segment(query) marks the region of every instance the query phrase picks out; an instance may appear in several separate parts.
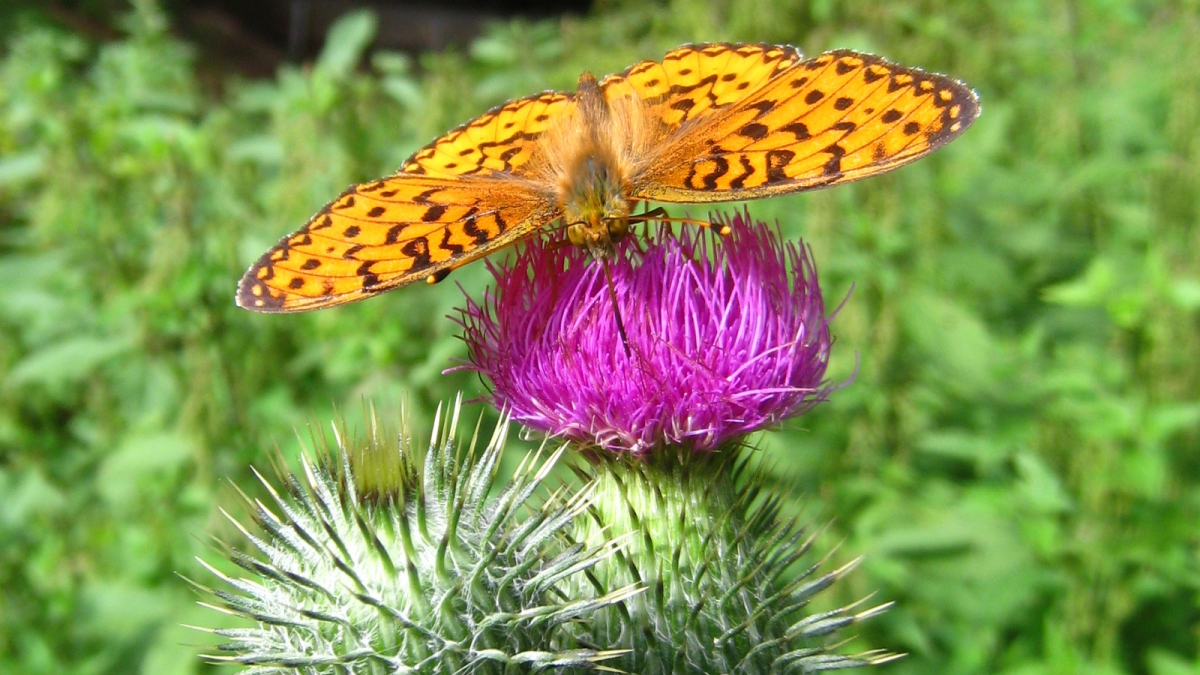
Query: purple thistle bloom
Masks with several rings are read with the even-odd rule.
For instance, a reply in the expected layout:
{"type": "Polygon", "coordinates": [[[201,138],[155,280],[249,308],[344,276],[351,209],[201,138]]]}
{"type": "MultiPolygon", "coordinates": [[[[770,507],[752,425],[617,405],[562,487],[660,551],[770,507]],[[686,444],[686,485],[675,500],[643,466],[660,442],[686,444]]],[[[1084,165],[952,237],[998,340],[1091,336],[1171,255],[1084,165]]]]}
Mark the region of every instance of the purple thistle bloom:
{"type": "Polygon", "coordinates": [[[641,253],[631,236],[619,245],[620,254],[611,263],[612,278],[631,353],[622,346],[602,264],[589,262],[582,248],[543,240],[523,247],[509,265],[489,265],[497,283],[480,305],[470,300],[460,314],[471,361],[460,367],[485,374],[492,384],[491,401],[526,427],[606,449],[641,454],[669,444],[704,451],[809,410],[830,391],[823,381],[832,342],[814,264],[807,246],[782,243],[777,229],[750,220],[748,213],[713,220],[715,228],[729,223],[733,232],[726,238],[700,228],[685,227],[677,237],[666,224],[655,228],[641,253]]]}

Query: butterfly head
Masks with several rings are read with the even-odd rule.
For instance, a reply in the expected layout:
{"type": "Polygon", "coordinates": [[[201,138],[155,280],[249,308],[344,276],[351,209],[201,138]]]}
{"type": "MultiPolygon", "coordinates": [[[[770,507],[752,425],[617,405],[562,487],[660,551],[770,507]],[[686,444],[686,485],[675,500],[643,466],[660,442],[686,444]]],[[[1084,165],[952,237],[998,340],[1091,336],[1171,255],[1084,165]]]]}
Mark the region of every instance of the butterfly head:
{"type": "Polygon", "coordinates": [[[610,258],[613,254],[613,244],[628,234],[630,206],[627,194],[626,182],[614,155],[604,144],[583,144],[565,179],[560,184],[560,197],[569,240],[574,244],[586,248],[594,258],[610,258]]]}
{"type": "Polygon", "coordinates": [[[598,259],[605,259],[612,258],[615,254],[614,244],[626,236],[629,232],[629,222],[627,216],[623,217],[604,218],[596,217],[587,221],[568,222],[567,231],[568,239],[572,244],[586,248],[592,257],[598,259]]]}

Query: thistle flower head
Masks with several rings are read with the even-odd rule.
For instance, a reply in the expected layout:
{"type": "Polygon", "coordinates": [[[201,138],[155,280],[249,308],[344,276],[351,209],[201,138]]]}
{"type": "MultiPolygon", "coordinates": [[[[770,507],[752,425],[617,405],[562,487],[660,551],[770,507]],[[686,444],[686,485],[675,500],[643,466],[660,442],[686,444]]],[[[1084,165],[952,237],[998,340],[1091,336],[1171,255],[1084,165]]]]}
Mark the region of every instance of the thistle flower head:
{"type": "Polygon", "coordinates": [[[315,462],[305,459],[300,477],[283,477],[288,490],[281,492],[263,479],[271,504],[248,500],[258,528],[245,528],[233,521],[257,553],[222,545],[228,558],[255,578],[233,578],[205,565],[234,591],[199,588],[221,599],[229,612],[255,622],[255,627],[212,631],[229,640],[212,660],[245,664],[250,675],[295,673],[366,674],[382,672],[428,675],[481,674],[570,667],[584,668],[616,654],[578,646],[564,630],[567,625],[638,592],[633,586],[600,596],[570,599],[562,589],[567,580],[595,566],[616,550],[610,542],[591,548],[573,543],[566,532],[590,502],[590,486],[568,498],[534,499],[560,452],[530,454],[509,483],[495,477],[508,426],[505,420],[481,450],[477,448],[478,432],[466,445],[456,441],[457,404],[447,422],[439,424],[427,452],[421,452],[406,432],[400,435],[399,448],[384,440],[372,418],[367,442],[353,442],[338,434],[337,447],[315,462]]]}
{"type": "Polygon", "coordinates": [[[490,267],[497,282],[481,304],[470,301],[460,315],[471,362],[463,367],[480,372],[491,381],[493,402],[526,427],[605,449],[642,454],[667,445],[705,451],[808,410],[829,391],[822,384],[832,342],[815,268],[806,246],[782,243],[778,231],[742,213],[713,220],[714,229],[728,227],[732,233],[727,239],[698,228],[686,228],[677,236],[664,223],[646,239],[644,252],[631,237],[622,242],[611,265],[612,284],[628,338],[628,353],[624,347],[603,268],[588,261],[581,248],[538,241],[522,249],[510,265],[490,267]]]}
{"type": "Polygon", "coordinates": [[[594,504],[578,533],[585,542],[600,542],[624,536],[629,544],[590,571],[587,584],[578,583],[574,594],[586,595],[595,583],[601,590],[640,582],[647,591],[575,625],[582,642],[626,651],[606,666],[641,675],[709,675],[717,672],[756,675],[811,673],[885,663],[899,656],[879,649],[846,654],[845,645],[854,626],[887,610],[890,604],[870,605],[864,601],[822,612],[813,611],[811,602],[857,567],[858,560],[830,569],[828,558],[816,559],[814,542],[818,534],[788,515],[782,497],[770,484],[761,466],[749,463],[750,453],[739,446],[722,453],[656,452],[643,457],[599,454],[578,472],[585,477],[595,476],[597,488],[594,504]]]}

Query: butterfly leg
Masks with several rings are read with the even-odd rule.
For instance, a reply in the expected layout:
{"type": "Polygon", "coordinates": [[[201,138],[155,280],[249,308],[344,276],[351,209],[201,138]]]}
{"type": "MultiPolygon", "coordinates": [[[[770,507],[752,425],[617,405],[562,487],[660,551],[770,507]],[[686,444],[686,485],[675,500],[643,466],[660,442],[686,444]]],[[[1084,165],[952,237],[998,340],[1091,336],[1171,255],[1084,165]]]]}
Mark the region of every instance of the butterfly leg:
{"type": "MultiPolygon", "coordinates": [[[[646,251],[641,242],[641,239],[637,236],[631,236],[632,244],[639,254],[644,255],[646,251]]],[[[643,232],[643,237],[646,236],[646,232],[643,232]]]]}
{"type": "MultiPolygon", "coordinates": [[[[645,254],[645,249],[641,242],[642,238],[648,237],[649,231],[649,224],[635,215],[630,217],[627,221],[630,229],[630,233],[636,235],[632,237],[632,244],[639,254],[645,254]],[[640,237],[637,232],[633,226],[640,222],[643,226],[640,237]]],[[[644,212],[649,209],[645,202],[642,202],[644,212]]]]}
{"type": "MultiPolygon", "coordinates": [[[[554,240],[549,242],[547,247],[551,250],[557,250],[573,244],[568,238],[561,238],[563,239],[554,240]]],[[[548,231],[557,233],[564,230],[569,226],[564,220],[560,218],[555,223],[548,231]]]]}

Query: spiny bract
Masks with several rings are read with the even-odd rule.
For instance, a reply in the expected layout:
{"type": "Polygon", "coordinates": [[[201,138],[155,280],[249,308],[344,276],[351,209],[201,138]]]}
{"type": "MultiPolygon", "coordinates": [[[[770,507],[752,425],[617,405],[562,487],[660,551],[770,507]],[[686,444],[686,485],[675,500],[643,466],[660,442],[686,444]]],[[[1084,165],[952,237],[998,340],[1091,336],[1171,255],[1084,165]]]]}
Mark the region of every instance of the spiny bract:
{"type": "Polygon", "coordinates": [[[591,586],[574,589],[578,597],[592,588],[619,588],[634,582],[647,591],[598,612],[590,621],[571,626],[582,642],[622,651],[605,665],[641,675],[777,675],[815,672],[879,664],[898,658],[896,654],[878,650],[849,655],[838,653],[845,640],[838,631],[882,612],[892,603],[869,607],[848,606],[814,614],[808,603],[857,566],[856,560],[818,576],[825,560],[808,563],[814,536],[794,518],[783,518],[781,495],[767,487],[765,476],[747,465],[747,450],[731,443],[712,453],[660,452],[641,457],[595,452],[597,492],[588,509],[592,523],[579,533],[585,542],[600,543],[627,536],[629,544],[588,572],[591,586]]]}

